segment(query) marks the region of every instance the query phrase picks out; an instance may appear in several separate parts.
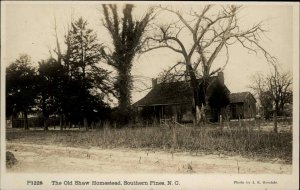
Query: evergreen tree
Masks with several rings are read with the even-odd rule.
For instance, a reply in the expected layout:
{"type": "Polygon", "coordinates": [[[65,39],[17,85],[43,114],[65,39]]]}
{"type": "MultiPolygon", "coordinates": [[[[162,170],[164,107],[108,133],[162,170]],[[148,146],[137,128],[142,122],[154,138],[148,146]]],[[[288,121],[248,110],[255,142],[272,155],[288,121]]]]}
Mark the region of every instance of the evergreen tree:
{"type": "Polygon", "coordinates": [[[70,97],[69,105],[69,109],[74,115],[74,109],[73,104],[76,103],[77,111],[76,115],[83,119],[84,126],[88,131],[88,122],[87,118],[92,108],[90,102],[91,98],[90,97],[94,96],[100,98],[101,102],[104,97],[103,93],[107,93],[110,89],[107,81],[109,76],[107,71],[99,67],[97,63],[101,60],[103,51],[102,46],[98,41],[95,32],[87,27],[88,22],[82,18],[80,18],[72,23],[72,27],[66,39],[68,47],[67,53],[65,58],[65,62],[69,69],[69,79],[68,90],[70,97]]]}
{"type": "Polygon", "coordinates": [[[31,66],[32,62],[30,57],[27,55],[22,55],[8,66],[6,70],[6,108],[7,116],[16,116],[22,112],[24,119],[24,129],[29,130],[28,121],[28,114],[32,108],[36,105],[35,101],[37,94],[36,85],[36,80],[35,69],[31,66]]]}
{"type": "Polygon", "coordinates": [[[54,114],[61,114],[62,107],[62,103],[63,99],[62,100],[63,92],[63,83],[65,79],[65,71],[62,65],[58,63],[55,59],[51,58],[46,60],[42,60],[39,62],[38,73],[38,77],[37,75],[38,80],[37,82],[39,94],[39,105],[42,111],[44,126],[44,130],[48,130],[47,122],[49,115],[54,114]]]}

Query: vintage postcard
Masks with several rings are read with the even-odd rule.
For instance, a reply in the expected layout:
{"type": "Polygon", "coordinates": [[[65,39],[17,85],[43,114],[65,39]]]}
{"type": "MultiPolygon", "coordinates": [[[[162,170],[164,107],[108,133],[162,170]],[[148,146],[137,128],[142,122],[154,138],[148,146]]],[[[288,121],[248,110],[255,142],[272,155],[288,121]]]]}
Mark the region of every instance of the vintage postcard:
{"type": "Polygon", "coordinates": [[[263,190],[280,189],[299,190],[299,3],[218,2],[124,1],[1,1],[1,168],[0,189],[8,190],[43,189],[198,189],[259,189],[263,190]]]}

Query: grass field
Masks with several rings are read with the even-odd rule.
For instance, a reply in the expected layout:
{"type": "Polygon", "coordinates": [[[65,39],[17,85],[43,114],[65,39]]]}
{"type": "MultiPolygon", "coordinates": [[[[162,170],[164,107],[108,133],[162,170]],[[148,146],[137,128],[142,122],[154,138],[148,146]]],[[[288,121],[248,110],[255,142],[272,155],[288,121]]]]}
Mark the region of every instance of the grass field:
{"type": "Polygon", "coordinates": [[[244,125],[244,127],[232,127],[228,126],[222,129],[211,125],[203,128],[199,127],[178,126],[168,127],[157,125],[153,126],[141,127],[124,127],[119,129],[106,126],[100,129],[88,131],[78,130],[63,130],[65,131],[53,130],[46,131],[40,130],[32,130],[26,131],[22,130],[8,129],[6,137],[8,142],[17,142],[47,145],[59,145],[71,147],[81,147],[85,148],[92,147],[97,147],[106,149],[121,148],[160,150],[173,153],[176,152],[190,152],[193,154],[201,153],[202,154],[222,154],[231,156],[238,155],[249,158],[253,158],[265,161],[279,159],[290,165],[292,161],[292,132],[287,128],[291,126],[280,126],[280,133],[277,134],[265,129],[270,128],[270,126],[261,126],[260,130],[254,128],[249,125],[244,125]]]}

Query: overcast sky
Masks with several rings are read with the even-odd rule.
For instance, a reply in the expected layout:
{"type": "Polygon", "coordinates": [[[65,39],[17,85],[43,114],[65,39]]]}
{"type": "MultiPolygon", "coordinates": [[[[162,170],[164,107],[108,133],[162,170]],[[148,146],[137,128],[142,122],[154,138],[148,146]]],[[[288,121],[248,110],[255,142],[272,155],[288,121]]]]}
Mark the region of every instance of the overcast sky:
{"type": "MultiPolygon", "coordinates": [[[[7,65],[16,59],[20,54],[25,53],[30,55],[36,65],[39,60],[49,58],[49,49],[55,48],[54,27],[54,15],[57,20],[58,31],[61,43],[63,43],[63,36],[67,29],[67,25],[71,19],[71,14],[75,19],[81,16],[88,20],[90,28],[94,29],[98,36],[99,42],[109,43],[110,37],[101,24],[101,5],[97,2],[92,2],[88,3],[84,2],[77,3],[71,2],[50,2],[52,3],[34,2],[29,3],[21,2],[6,2],[2,8],[2,34],[5,51],[3,57],[4,63],[7,65]]],[[[273,55],[277,57],[282,69],[292,71],[293,44],[293,10],[291,5],[277,5],[267,4],[265,5],[245,5],[239,15],[241,25],[245,27],[250,27],[260,21],[264,21],[264,27],[268,30],[267,35],[262,42],[263,46],[273,55]]],[[[257,72],[269,73],[269,67],[262,55],[251,54],[240,46],[236,45],[231,47],[229,51],[230,57],[229,62],[224,72],[225,82],[231,92],[236,92],[249,90],[246,86],[250,84],[250,76],[257,72]]],[[[174,53],[168,49],[164,50],[160,49],[143,55],[135,60],[132,74],[145,77],[144,80],[150,85],[151,79],[156,77],[163,70],[182,59],[181,55],[174,53]]],[[[147,8],[147,4],[140,3],[135,7],[136,18],[143,14],[147,8]]],[[[140,92],[133,92],[133,103],[144,96],[148,91],[140,92]]],[[[216,61],[214,68],[220,67],[225,61],[225,56],[221,54],[216,61]]],[[[196,8],[202,4],[191,1],[191,4],[185,4],[185,11],[191,7],[196,8]]],[[[173,19],[175,18],[163,16],[158,20],[168,22],[168,19],[173,19]]],[[[182,5],[178,3],[171,5],[176,9],[180,9],[182,5]]]]}

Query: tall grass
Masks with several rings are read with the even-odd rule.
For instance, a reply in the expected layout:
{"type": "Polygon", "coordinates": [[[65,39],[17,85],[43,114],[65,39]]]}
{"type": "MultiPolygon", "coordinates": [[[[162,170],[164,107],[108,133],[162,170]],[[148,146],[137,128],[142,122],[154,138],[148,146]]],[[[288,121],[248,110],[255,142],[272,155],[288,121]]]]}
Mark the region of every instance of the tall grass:
{"type": "Polygon", "coordinates": [[[255,156],[268,159],[277,158],[282,159],[290,163],[292,159],[292,132],[277,133],[252,130],[251,127],[228,127],[224,129],[215,126],[205,127],[186,127],[176,126],[168,127],[156,125],[144,127],[129,126],[118,129],[105,124],[101,129],[93,131],[36,131],[17,131],[7,132],[7,140],[41,144],[58,145],[81,147],[91,147],[91,146],[103,148],[131,148],[181,151],[189,151],[192,153],[218,153],[234,155],[255,156]]]}

